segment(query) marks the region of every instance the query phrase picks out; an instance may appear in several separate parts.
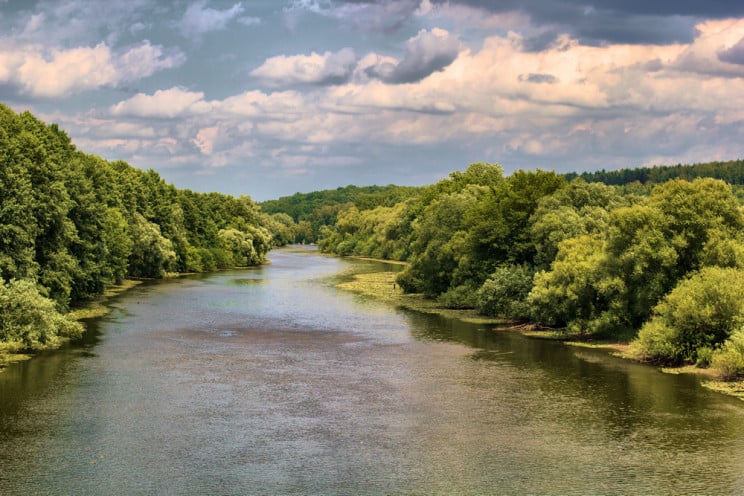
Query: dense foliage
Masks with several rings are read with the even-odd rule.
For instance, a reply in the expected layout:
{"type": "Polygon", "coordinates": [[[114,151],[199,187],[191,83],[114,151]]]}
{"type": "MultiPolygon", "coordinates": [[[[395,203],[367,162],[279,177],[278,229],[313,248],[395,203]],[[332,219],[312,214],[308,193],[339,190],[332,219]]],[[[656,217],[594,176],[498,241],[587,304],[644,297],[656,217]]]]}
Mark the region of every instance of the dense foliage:
{"type": "Polygon", "coordinates": [[[126,277],[162,277],[168,273],[212,270],[216,268],[261,263],[277,234],[282,221],[265,215],[249,197],[236,198],[216,193],[201,194],[179,189],[165,183],[156,172],[136,169],[123,162],[110,162],[78,151],[65,133],[55,125],[46,125],[28,112],[18,114],[0,104],[0,300],[0,349],[28,350],[56,346],[62,338],[75,337],[81,329],[62,315],[70,306],[102,293],[106,287],[120,282],[126,277]]]}
{"type": "Polygon", "coordinates": [[[363,211],[350,205],[339,210],[336,224],[323,230],[319,244],[324,251],[344,255],[363,255],[409,261],[397,281],[406,292],[425,294],[449,308],[477,308],[481,313],[566,329],[574,334],[635,341],[632,348],[637,357],[658,362],[711,364],[729,376],[744,373],[744,356],[740,368],[736,360],[744,342],[739,301],[744,301],[737,282],[744,267],[744,220],[741,205],[729,183],[711,178],[665,180],[665,174],[680,171],[697,175],[730,175],[742,164],[733,161],[711,169],[711,165],[653,170],[659,184],[612,186],[575,177],[568,183],[564,177],[545,171],[518,171],[506,178],[498,165],[472,164],[466,171],[455,173],[398,204],[363,211]]]}

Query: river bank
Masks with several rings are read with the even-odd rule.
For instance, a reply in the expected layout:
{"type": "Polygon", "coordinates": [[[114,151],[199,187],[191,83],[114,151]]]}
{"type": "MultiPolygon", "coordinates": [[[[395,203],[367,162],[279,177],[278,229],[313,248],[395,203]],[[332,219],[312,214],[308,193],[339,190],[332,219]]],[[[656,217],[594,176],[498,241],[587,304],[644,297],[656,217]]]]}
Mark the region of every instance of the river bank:
{"type": "MultiPolygon", "coordinates": [[[[337,288],[380,300],[399,307],[419,312],[435,314],[468,322],[491,325],[495,328],[517,332],[531,338],[561,341],[568,346],[602,349],[615,356],[628,360],[638,362],[629,353],[629,343],[601,340],[593,340],[577,335],[568,335],[564,332],[553,330],[541,330],[529,325],[513,325],[505,320],[481,316],[474,310],[460,310],[444,308],[433,299],[428,299],[419,294],[405,294],[395,281],[398,272],[388,271],[366,273],[354,268],[340,276],[338,281],[334,284],[337,288]]],[[[710,369],[696,367],[694,364],[676,367],[657,367],[662,373],[675,374],[693,374],[702,378],[701,385],[714,391],[744,400],[744,380],[730,381],[723,381],[710,369]]],[[[349,257],[364,260],[373,260],[367,258],[349,257]]],[[[406,264],[402,262],[392,262],[396,264],[406,264]]],[[[390,263],[381,259],[380,262],[390,263]]]]}
{"type": "MultiPolygon", "coordinates": [[[[127,279],[120,284],[112,286],[105,290],[103,294],[77,307],[70,310],[66,315],[73,320],[80,321],[104,316],[110,312],[112,308],[106,304],[113,298],[141,284],[142,280],[135,280],[127,279]]],[[[33,358],[35,352],[18,352],[14,350],[4,349],[0,345],[0,373],[10,365],[33,358]]],[[[68,339],[61,339],[58,347],[45,349],[44,351],[49,351],[60,348],[70,343],[68,339]]]]}

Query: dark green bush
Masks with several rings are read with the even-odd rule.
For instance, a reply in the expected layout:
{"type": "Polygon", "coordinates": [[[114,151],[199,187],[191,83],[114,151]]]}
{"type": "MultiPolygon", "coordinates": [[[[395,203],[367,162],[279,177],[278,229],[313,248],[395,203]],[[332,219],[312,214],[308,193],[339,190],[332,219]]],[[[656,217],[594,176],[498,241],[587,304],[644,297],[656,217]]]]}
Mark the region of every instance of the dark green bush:
{"type": "Polygon", "coordinates": [[[534,270],[530,267],[522,265],[508,265],[496,269],[477,292],[477,307],[480,313],[491,316],[498,316],[516,320],[527,319],[530,315],[530,306],[526,299],[533,286],[534,270]]]}

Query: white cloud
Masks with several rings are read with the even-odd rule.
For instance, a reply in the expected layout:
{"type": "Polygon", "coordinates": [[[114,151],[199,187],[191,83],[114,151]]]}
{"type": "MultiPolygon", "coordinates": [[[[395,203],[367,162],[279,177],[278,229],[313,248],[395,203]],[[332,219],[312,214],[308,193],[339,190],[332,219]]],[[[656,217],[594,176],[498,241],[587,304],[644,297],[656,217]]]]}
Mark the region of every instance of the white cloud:
{"type": "Polygon", "coordinates": [[[216,126],[211,126],[199,130],[196,136],[192,141],[192,142],[199,150],[202,154],[207,155],[212,154],[216,140],[218,136],[219,128],[216,126]]]}
{"type": "Polygon", "coordinates": [[[181,52],[177,50],[166,51],[162,46],[152,45],[146,40],[138,45],[131,47],[116,57],[115,62],[117,73],[122,81],[135,81],[149,76],[158,71],[173,68],[182,64],[185,60],[185,55],[181,52]]]}
{"type": "Polygon", "coordinates": [[[27,51],[23,55],[23,59],[21,63],[10,69],[10,82],[16,82],[23,88],[24,92],[39,97],[54,97],[69,94],[75,91],[86,90],[110,85],[117,80],[117,72],[112,62],[112,55],[108,47],[102,43],[93,48],[78,48],[67,50],[52,50],[46,58],[42,52],[27,51]]]}
{"type": "MultiPolygon", "coordinates": [[[[439,158],[438,150],[450,150],[459,162],[440,165],[447,171],[472,159],[508,162],[521,166],[546,166],[574,170],[583,166],[610,167],[692,159],[729,158],[740,155],[744,126],[744,78],[735,76],[742,66],[720,59],[720,52],[736,57],[744,35],[744,21],[720,21],[701,24],[692,43],[664,45],[620,45],[585,46],[567,35],[539,51],[529,47],[525,36],[517,33],[494,34],[471,48],[448,31],[435,29],[421,31],[407,42],[401,60],[371,52],[358,60],[353,50],[269,58],[251,74],[269,87],[298,86],[290,91],[250,90],[208,101],[204,92],[177,87],[135,96],[110,107],[112,121],[127,123],[116,133],[104,136],[106,149],[128,154],[145,166],[162,163],[207,168],[251,164],[262,169],[275,167],[287,174],[311,173],[319,167],[361,167],[390,157],[384,150],[394,145],[397,156],[405,156],[406,147],[416,147],[411,162],[426,153],[439,158]],[[155,131],[135,135],[136,126],[155,131]]],[[[12,78],[9,71],[24,56],[0,50],[0,81],[12,78]]],[[[72,131],[93,143],[97,131],[79,124],[72,131]]],[[[153,47],[140,47],[144,60],[158,59],[153,47]]],[[[389,168],[409,160],[391,158],[389,168]]],[[[109,62],[121,78],[119,65],[109,62]]]]}
{"type": "Polygon", "coordinates": [[[295,119],[311,108],[312,104],[306,96],[294,91],[286,91],[269,93],[253,90],[229,97],[219,103],[219,109],[227,116],[239,116],[245,118],[286,120],[295,119]]]}
{"type": "Polygon", "coordinates": [[[0,82],[18,87],[22,93],[35,97],[54,98],[104,87],[115,86],[123,82],[135,81],[151,75],[157,71],[174,67],[182,63],[184,59],[180,51],[166,54],[162,47],[152,45],[146,41],[140,44],[115,53],[104,42],[92,47],[80,47],[68,49],[53,48],[49,51],[37,45],[19,46],[12,43],[0,43],[0,82]]]}
{"type": "Polygon", "coordinates": [[[352,74],[357,62],[353,49],[345,48],[337,52],[327,52],[320,54],[313,52],[309,55],[278,56],[267,59],[262,65],[251,71],[250,75],[261,80],[264,84],[274,87],[301,84],[324,85],[345,83],[352,74]]]}
{"type": "Polygon", "coordinates": [[[244,8],[240,2],[225,10],[219,10],[207,7],[207,0],[198,0],[189,6],[180,20],[177,24],[178,29],[184,37],[191,38],[199,38],[207,33],[224,29],[228,23],[237,18],[244,12],[244,8]]]}
{"type": "Polygon", "coordinates": [[[204,92],[191,92],[178,87],[158,91],[151,95],[140,93],[127,100],[117,103],[110,108],[111,114],[115,116],[130,116],[150,118],[173,118],[186,115],[207,113],[213,106],[204,100],[204,92]]]}
{"type": "Polygon", "coordinates": [[[358,60],[352,48],[345,48],[337,52],[327,52],[320,54],[313,52],[309,55],[277,56],[267,59],[262,65],[251,71],[250,75],[256,78],[269,87],[278,87],[302,84],[309,85],[339,85],[349,82],[352,78],[365,80],[371,78],[395,84],[415,83],[436,72],[441,71],[453,62],[457,57],[461,48],[461,42],[444,29],[434,28],[430,31],[422,30],[406,42],[405,54],[402,60],[371,53],[358,60]]]}

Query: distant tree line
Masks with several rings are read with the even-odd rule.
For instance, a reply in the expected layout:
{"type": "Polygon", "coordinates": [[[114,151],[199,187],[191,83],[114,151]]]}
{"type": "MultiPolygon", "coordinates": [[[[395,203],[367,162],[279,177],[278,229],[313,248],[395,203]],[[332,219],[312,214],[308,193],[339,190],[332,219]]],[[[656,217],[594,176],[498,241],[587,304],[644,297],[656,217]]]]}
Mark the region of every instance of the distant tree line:
{"type": "Polygon", "coordinates": [[[696,164],[659,165],[650,167],[626,168],[609,171],[603,169],[599,171],[567,174],[563,177],[570,181],[578,177],[588,182],[599,182],[609,185],[627,185],[634,182],[638,182],[642,184],[651,183],[656,184],[668,181],[672,179],[683,179],[691,181],[697,178],[712,178],[722,180],[732,185],[744,185],[744,160],[733,160],[724,162],[720,161],[696,164]]]}
{"type": "Polygon", "coordinates": [[[204,194],[178,189],[165,183],[154,170],[142,171],[120,161],[110,162],[77,150],[67,135],[55,125],[47,125],[27,112],[16,114],[8,106],[0,105],[0,352],[44,349],[81,334],[83,327],[64,316],[70,307],[102,293],[107,287],[121,282],[125,277],[160,278],[170,273],[208,271],[221,268],[261,264],[282,228],[281,221],[267,215],[247,196],[236,197],[215,193],[204,194]]]}
{"type": "MultiPolygon", "coordinates": [[[[448,308],[477,308],[481,313],[563,329],[572,335],[632,341],[631,351],[638,359],[673,364],[691,363],[715,367],[725,377],[744,375],[744,219],[740,203],[730,184],[717,178],[669,179],[656,170],[657,184],[613,186],[543,171],[518,171],[505,178],[501,166],[479,163],[423,189],[398,204],[363,210],[349,204],[338,211],[336,224],[322,228],[318,245],[324,251],[341,255],[362,255],[410,262],[396,280],[406,292],[424,294],[448,308]]],[[[717,165],[705,165],[664,169],[664,174],[685,173],[723,175],[717,165]]],[[[742,163],[721,164],[727,175],[742,163]]],[[[631,182],[642,176],[626,176],[631,182]]]]}
{"type": "Polygon", "coordinates": [[[362,187],[351,185],[343,187],[307,193],[299,193],[274,200],[265,201],[260,204],[262,211],[271,215],[289,215],[289,220],[285,217],[276,217],[292,229],[287,234],[294,236],[288,242],[299,243],[315,243],[319,238],[321,230],[324,226],[331,226],[336,224],[338,213],[343,210],[352,206],[358,210],[369,210],[380,206],[391,207],[416,194],[420,188],[393,185],[383,186],[366,186],[362,187]]]}

